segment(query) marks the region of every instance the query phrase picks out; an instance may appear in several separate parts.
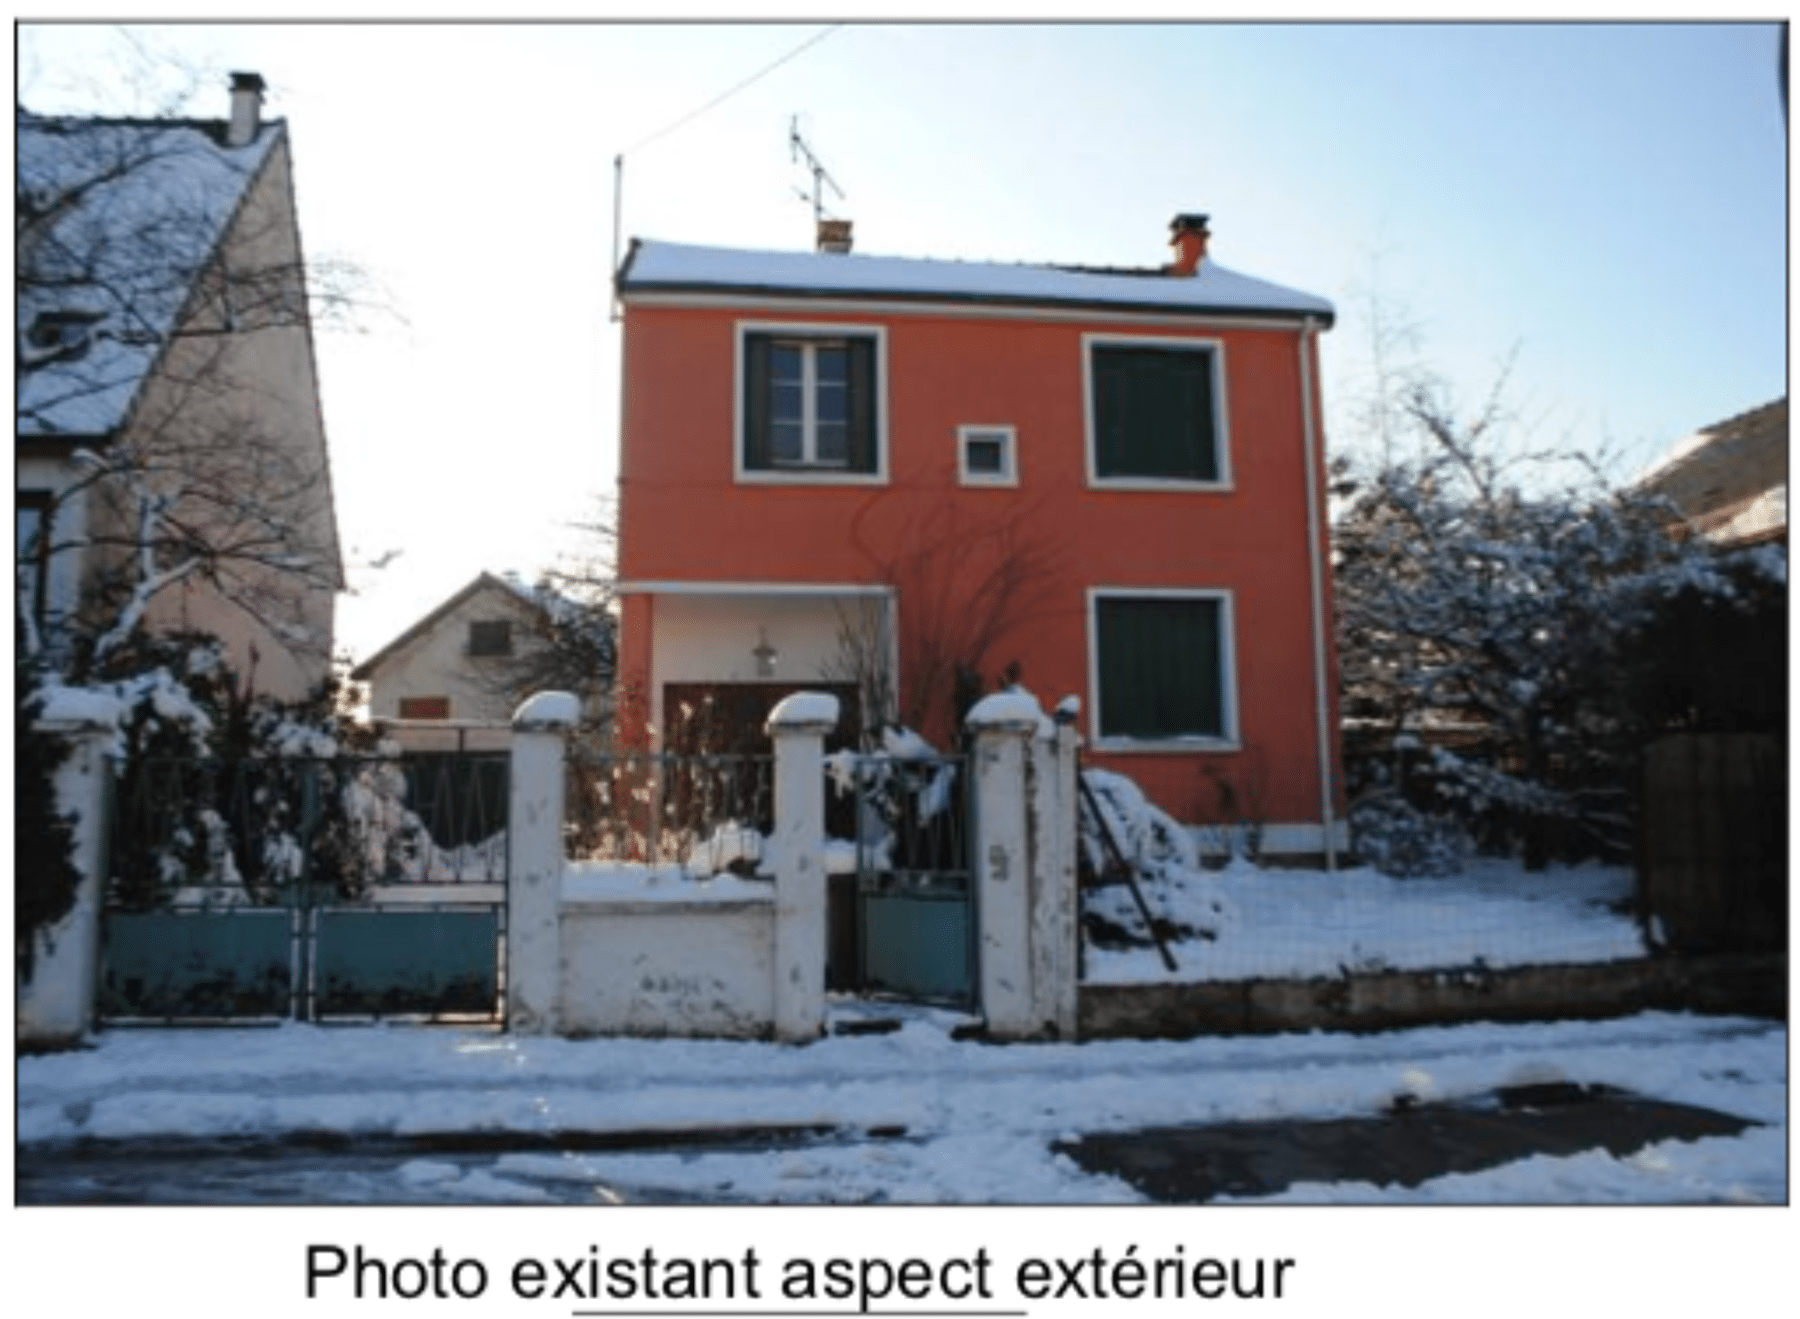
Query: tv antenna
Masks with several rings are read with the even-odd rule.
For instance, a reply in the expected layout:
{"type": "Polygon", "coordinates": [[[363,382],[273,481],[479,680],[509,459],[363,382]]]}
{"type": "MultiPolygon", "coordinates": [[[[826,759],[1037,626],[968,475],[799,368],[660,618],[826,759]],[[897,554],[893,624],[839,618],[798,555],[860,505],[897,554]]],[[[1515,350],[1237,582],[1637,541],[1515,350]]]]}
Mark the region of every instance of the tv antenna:
{"type": "Polygon", "coordinates": [[[798,126],[798,116],[793,116],[790,125],[790,143],[791,159],[797,162],[803,161],[812,178],[811,190],[796,189],[796,193],[802,200],[810,202],[814,210],[815,225],[825,218],[824,190],[827,186],[842,200],[844,194],[821,161],[802,136],[798,126]]]}

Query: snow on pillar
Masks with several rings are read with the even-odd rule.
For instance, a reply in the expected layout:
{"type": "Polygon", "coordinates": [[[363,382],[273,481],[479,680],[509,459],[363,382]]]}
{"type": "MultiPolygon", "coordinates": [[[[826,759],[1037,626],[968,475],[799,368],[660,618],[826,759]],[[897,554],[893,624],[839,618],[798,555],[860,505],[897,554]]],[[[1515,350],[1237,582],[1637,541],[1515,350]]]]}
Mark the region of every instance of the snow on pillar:
{"type": "Polygon", "coordinates": [[[801,1043],[817,1038],[824,1028],[824,981],[827,929],[827,883],[825,857],[823,738],[838,724],[838,699],[827,694],[800,692],[783,699],[770,714],[766,728],[775,744],[774,831],[768,858],[776,880],[774,1022],[777,1038],[801,1043]]]}
{"type": "Polygon", "coordinates": [[[106,879],[112,770],[107,751],[116,732],[112,723],[52,718],[40,719],[39,728],[66,741],[72,750],[53,776],[59,811],[75,816],[72,862],[81,875],[73,907],[54,927],[38,934],[32,980],[16,983],[15,1023],[18,1042],[41,1045],[70,1044],[84,1036],[93,1026],[100,973],[100,925],[106,879]]]}
{"type": "Polygon", "coordinates": [[[508,1029],[521,1034],[549,1034],[558,1030],[561,983],[560,911],[564,856],[565,737],[579,719],[579,698],[567,693],[547,692],[528,697],[513,716],[509,799],[506,975],[508,1029]]]}

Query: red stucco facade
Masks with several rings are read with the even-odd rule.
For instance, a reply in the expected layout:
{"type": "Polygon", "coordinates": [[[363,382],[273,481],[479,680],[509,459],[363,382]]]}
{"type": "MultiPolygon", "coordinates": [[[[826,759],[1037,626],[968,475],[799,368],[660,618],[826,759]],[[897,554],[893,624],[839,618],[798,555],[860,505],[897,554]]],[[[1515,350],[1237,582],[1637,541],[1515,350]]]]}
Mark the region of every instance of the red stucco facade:
{"type": "MultiPolygon", "coordinates": [[[[783,300],[765,295],[625,300],[619,570],[623,583],[837,583],[893,589],[901,692],[939,661],[946,637],[992,632],[977,665],[990,683],[1010,668],[1048,707],[1068,694],[1082,698],[1086,761],[1127,772],[1164,808],[1189,822],[1217,818],[1220,782],[1229,783],[1241,815],[1256,822],[1320,823],[1327,800],[1339,817],[1335,654],[1332,647],[1315,318],[1199,315],[857,298],[783,300]],[[868,482],[777,484],[745,479],[738,466],[739,328],[746,323],[881,329],[885,472],[868,482]],[[1095,737],[1092,591],[1217,591],[1229,600],[1232,736],[1204,746],[1133,748],[1095,737]],[[1113,489],[1091,478],[1085,366],[1090,338],[1209,341],[1219,353],[1228,480],[1218,488],[1113,489]],[[969,485],[959,465],[959,426],[1010,427],[1016,467],[1014,484],[969,485]]],[[[621,671],[625,686],[650,681],[656,591],[623,596],[621,671]]],[[[928,735],[945,738],[950,717],[947,687],[918,717],[928,735]]]]}

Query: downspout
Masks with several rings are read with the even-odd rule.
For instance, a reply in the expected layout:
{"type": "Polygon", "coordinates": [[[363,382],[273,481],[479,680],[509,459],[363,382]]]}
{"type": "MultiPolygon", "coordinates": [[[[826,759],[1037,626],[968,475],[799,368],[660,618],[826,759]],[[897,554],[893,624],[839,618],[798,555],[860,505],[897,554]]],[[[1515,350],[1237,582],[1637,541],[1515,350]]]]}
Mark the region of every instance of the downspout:
{"type": "Polygon", "coordinates": [[[1316,733],[1317,741],[1322,841],[1328,873],[1337,871],[1333,827],[1335,788],[1330,751],[1330,696],[1327,673],[1322,544],[1322,514],[1318,476],[1318,434],[1312,360],[1318,329],[1316,320],[1306,318],[1298,338],[1302,399],[1307,506],[1307,522],[1314,658],[1316,733]]]}

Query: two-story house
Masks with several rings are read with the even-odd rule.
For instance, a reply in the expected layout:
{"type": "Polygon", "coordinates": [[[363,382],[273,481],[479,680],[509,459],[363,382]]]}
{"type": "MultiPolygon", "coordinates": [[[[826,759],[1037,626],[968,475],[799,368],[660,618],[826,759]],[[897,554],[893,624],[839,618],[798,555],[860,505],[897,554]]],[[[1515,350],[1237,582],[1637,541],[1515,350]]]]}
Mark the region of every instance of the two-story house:
{"type": "Polygon", "coordinates": [[[621,709],[645,737],[676,743],[697,696],[752,714],[795,686],[825,686],[846,695],[861,726],[899,719],[945,745],[971,692],[1014,679],[1047,702],[1079,696],[1087,760],[1126,772],[1176,817],[1199,823],[1228,814],[1261,827],[1264,852],[1317,853],[1342,841],[1317,335],[1334,320],[1328,301],[1221,267],[1209,257],[1207,217],[1182,214],[1172,224],[1173,261],[1161,267],[1110,270],[853,255],[839,221],[816,252],[744,251],[635,240],[616,280],[624,327],[619,551],[621,709]]]}
{"type": "Polygon", "coordinates": [[[65,662],[77,633],[100,651],[136,630],[210,633],[226,641],[234,666],[262,692],[298,699],[328,678],[341,566],[286,123],[262,116],[263,79],[237,74],[228,119],[109,119],[17,114],[15,183],[17,614],[28,644],[65,662]]]}

